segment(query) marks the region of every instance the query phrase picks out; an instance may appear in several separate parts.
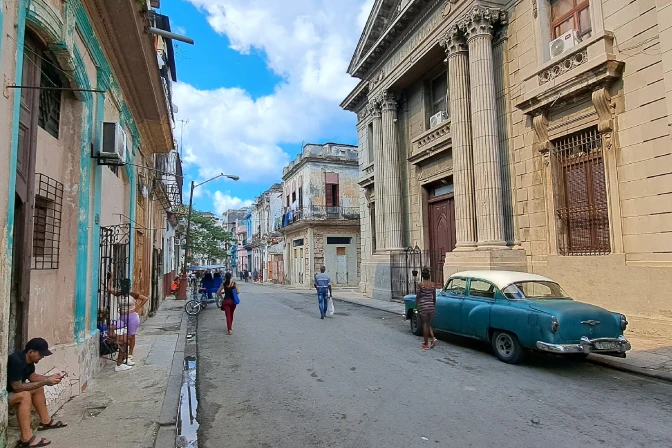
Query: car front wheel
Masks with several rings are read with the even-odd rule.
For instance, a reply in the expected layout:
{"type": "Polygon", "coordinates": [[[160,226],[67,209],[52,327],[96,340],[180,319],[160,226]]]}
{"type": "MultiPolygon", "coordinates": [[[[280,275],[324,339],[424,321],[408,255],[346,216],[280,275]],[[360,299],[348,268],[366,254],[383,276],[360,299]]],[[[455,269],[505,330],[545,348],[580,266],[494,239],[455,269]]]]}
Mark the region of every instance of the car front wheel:
{"type": "Polygon", "coordinates": [[[417,310],[413,310],[411,314],[410,323],[411,327],[411,331],[414,335],[419,336],[423,336],[423,328],[422,319],[417,310]]]}
{"type": "Polygon", "coordinates": [[[491,340],[493,349],[496,356],[502,361],[511,364],[519,363],[524,358],[524,351],[515,334],[501,331],[494,331],[491,340]]]}

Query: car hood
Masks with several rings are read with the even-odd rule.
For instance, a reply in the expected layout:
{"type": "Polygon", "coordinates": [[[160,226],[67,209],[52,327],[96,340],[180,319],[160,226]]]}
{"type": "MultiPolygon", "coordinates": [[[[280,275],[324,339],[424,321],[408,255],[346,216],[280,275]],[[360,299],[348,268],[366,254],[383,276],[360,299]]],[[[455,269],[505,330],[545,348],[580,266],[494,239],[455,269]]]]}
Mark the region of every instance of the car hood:
{"type": "Polygon", "coordinates": [[[571,300],[529,300],[528,303],[531,309],[553,315],[558,319],[560,336],[567,341],[579,341],[583,335],[591,339],[604,337],[615,338],[622,334],[619,320],[615,314],[597,306],[571,300]]]}

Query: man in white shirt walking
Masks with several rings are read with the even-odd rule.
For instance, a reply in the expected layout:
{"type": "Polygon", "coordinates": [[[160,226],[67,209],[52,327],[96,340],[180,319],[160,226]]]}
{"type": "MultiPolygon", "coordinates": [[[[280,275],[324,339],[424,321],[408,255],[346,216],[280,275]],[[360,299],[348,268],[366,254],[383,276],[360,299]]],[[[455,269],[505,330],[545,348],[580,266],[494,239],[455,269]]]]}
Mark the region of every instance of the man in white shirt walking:
{"type": "Polygon", "coordinates": [[[332,298],[332,293],[331,278],[326,272],[325,266],[321,266],[319,274],[316,274],[315,279],[314,285],[317,291],[318,297],[318,301],[321,317],[321,319],[324,319],[327,313],[328,304],[328,300],[332,298]]]}

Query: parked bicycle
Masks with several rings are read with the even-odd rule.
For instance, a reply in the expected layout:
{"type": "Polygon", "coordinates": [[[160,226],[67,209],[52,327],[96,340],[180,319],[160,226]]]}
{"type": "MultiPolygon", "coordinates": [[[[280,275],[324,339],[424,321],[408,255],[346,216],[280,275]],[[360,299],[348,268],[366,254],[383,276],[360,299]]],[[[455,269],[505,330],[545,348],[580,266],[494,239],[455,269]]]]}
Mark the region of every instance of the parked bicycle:
{"type": "Polygon", "coordinates": [[[188,315],[193,316],[198,315],[202,309],[206,308],[208,304],[216,303],[217,307],[221,309],[222,303],[222,299],[221,295],[216,295],[218,288],[210,289],[200,288],[198,293],[194,292],[192,299],[185,304],[185,310],[188,315]],[[209,294],[211,298],[208,298],[209,294]]]}

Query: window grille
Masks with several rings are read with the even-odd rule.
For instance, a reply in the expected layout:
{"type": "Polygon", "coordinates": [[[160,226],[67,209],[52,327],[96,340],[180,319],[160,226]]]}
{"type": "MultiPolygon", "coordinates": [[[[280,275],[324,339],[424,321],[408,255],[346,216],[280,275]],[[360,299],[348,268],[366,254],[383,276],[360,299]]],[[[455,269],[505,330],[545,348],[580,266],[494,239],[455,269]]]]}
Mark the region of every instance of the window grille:
{"type": "Polygon", "coordinates": [[[62,88],[63,86],[55,67],[54,63],[45,58],[41,67],[41,75],[40,86],[46,89],[41,90],[39,96],[39,102],[38,125],[55,138],[59,139],[60,114],[62,91],[48,88],[62,88]]]}
{"type": "Polygon", "coordinates": [[[610,235],[604,163],[602,149],[602,139],[595,126],[586,130],[554,141],[554,153],[561,178],[557,213],[561,226],[559,250],[562,255],[602,255],[610,253],[610,235]]]}
{"type": "Polygon", "coordinates": [[[32,261],[32,268],[38,270],[58,269],[60,254],[60,241],[63,194],[63,184],[43,174],[36,174],[36,193],[34,215],[33,254],[32,261]]]}

